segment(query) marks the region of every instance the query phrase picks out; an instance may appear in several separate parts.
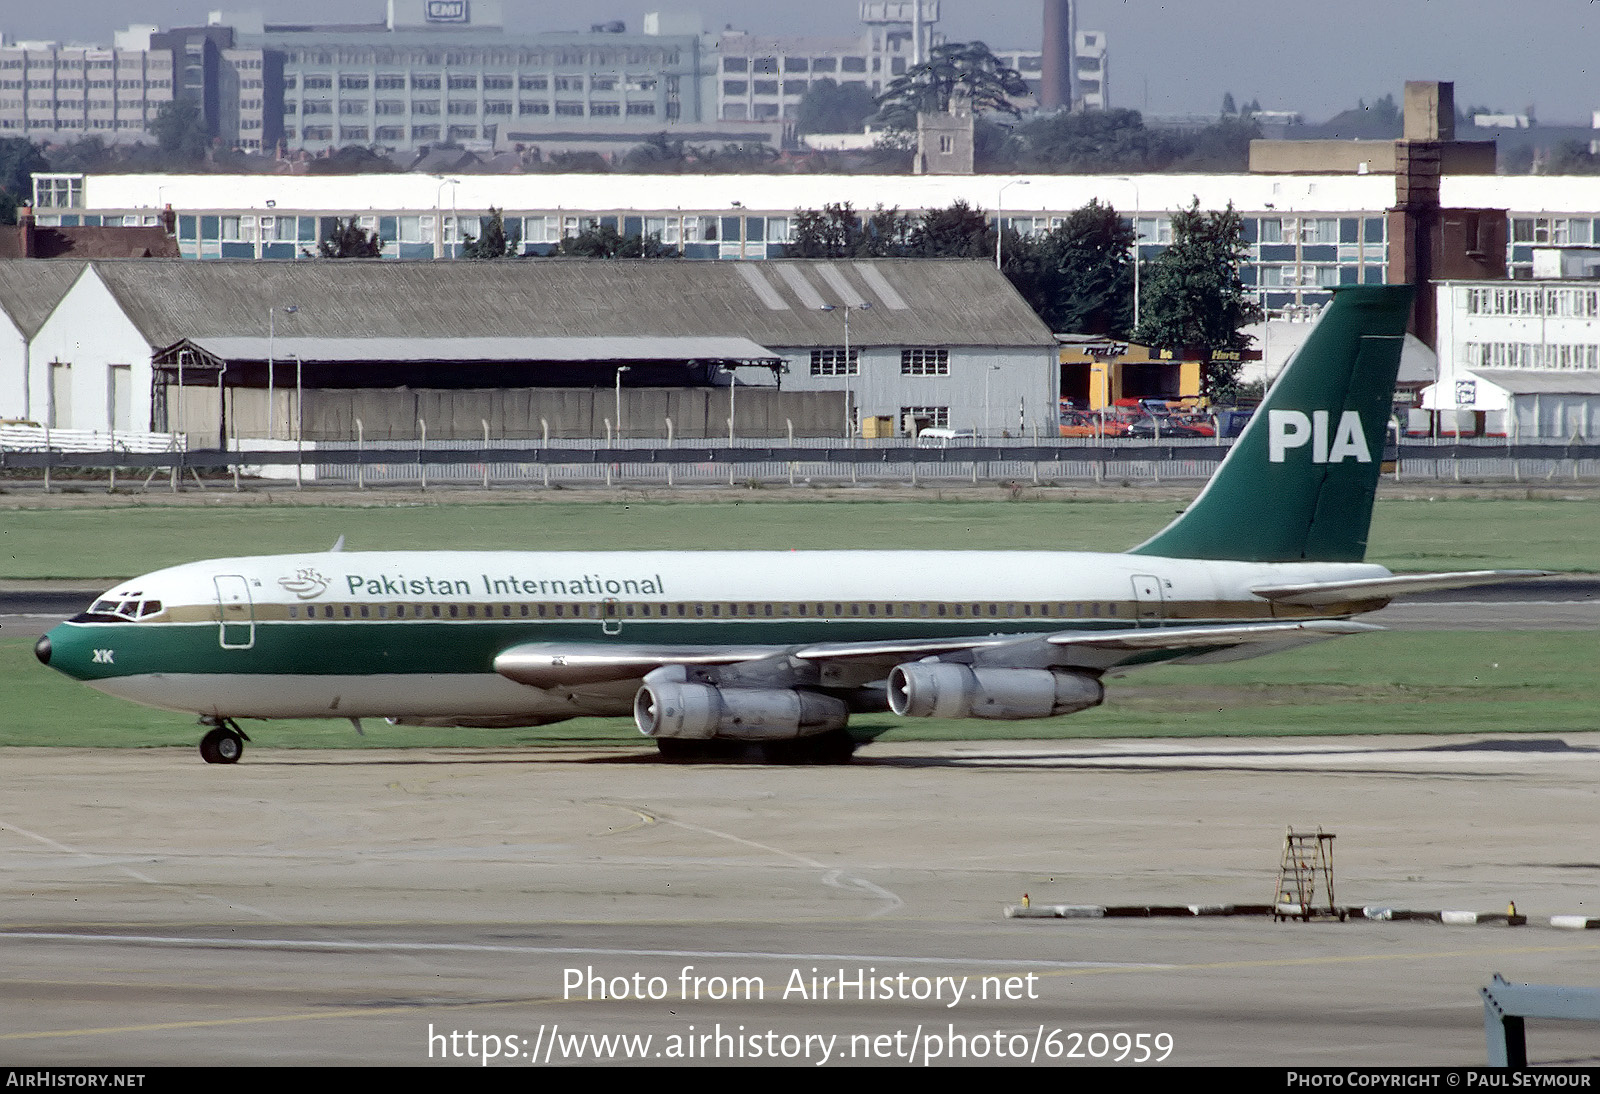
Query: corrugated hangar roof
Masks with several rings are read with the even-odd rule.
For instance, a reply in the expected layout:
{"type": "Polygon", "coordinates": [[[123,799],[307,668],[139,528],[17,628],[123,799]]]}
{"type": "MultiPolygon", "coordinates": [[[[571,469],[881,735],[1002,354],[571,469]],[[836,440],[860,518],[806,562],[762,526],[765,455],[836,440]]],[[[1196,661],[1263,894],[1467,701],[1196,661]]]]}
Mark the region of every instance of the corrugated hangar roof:
{"type": "Polygon", "coordinates": [[[25,337],[31,338],[83,270],[85,263],[80,261],[56,260],[51,261],[21,259],[0,261],[0,306],[11,318],[25,337]]]}
{"type": "Polygon", "coordinates": [[[297,305],[297,313],[276,315],[276,334],[287,337],[654,337],[723,335],[743,337],[771,347],[834,346],[843,341],[842,305],[849,304],[851,345],[1054,346],[1053,335],[992,264],[975,260],[792,260],[744,261],[522,259],[495,261],[406,262],[393,260],[227,261],[161,260],[94,262],[93,267],[151,345],[160,348],[187,338],[267,335],[269,309],[297,305]]]}
{"type": "Polygon", "coordinates": [[[299,357],[302,361],[333,364],[368,362],[554,362],[581,363],[621,361],[706,361],[776,363],[782,358],[749,339],[730,337],[509,337],[419,338],[385,337],[353,338],[281,337],[201,337],[185,341],[223,360],[267,361],[270,355],[280,362],[299,357]]]}

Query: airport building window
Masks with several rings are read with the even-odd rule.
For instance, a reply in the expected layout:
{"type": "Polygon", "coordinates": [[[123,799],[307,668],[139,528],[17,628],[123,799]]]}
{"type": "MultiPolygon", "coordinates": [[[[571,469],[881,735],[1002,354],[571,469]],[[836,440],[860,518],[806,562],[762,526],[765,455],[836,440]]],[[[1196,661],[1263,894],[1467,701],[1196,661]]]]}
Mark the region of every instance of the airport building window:
{"type": "Polygon", "coordinates": [[[851,376],[859,374],[859,350],[852,347],[847,361],[842,347],[815,349],[811,350],[810,376],[851,376]]]}
{"type": "Polygon", "coordinates": [[[945,406],[902,406],[900,410],[898,422],[904,423],[909,420],[915,422],[919,430],[925,428],[949,428],[949,408],[945,406]]]}
{"type": "Polygon", "coordinates": [[[949,349],[908,348],[901,351],[901,375],[949,375],[949,349]]]}

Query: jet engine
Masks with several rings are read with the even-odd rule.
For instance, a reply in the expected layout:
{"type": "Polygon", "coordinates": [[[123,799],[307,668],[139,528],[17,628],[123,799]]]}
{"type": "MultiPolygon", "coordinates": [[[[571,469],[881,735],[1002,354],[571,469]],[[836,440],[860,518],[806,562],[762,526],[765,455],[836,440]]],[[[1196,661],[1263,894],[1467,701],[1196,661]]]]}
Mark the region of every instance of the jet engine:
{"type": "Polygon", "coordinates": [[[1072,713],[1101,704],[1105,692],[1098,678],[1086,673],[1060,670],[979,668],[949,662],[915,662],[895,666],[888,679],[889,704],[894,713],[901,716],[1016,720],[1072,713]]]}
{"type": "Polygon", "coordinates": [[[751,741],[767,741],[809,737],[846,727],[849,709],[843,700],[815,692],[785,689],[722,688],[703,684],[668,682],[647,682],[636,693],[633,716],[642,734],[654,738],[705,740],[720,738],[751,741]]]}

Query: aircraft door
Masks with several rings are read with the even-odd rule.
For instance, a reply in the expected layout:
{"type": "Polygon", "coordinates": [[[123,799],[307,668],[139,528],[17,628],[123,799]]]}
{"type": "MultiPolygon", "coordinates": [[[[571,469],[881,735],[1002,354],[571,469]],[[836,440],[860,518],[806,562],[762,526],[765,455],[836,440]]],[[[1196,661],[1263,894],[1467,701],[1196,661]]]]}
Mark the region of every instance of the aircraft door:
{"type": "Polygon", "coordinates": [[[618,601],[614,598],[607,598],[603,601],[602,610],[602,632],[608,636],[620,635],[622,623],[618,613],[618,601]]]}
{"type": "Polygon", "coordinates": [[[1136,617],[1140,622],[1161,620],[1164,616],[1164,601],[1161,580],[1154,575],[1132,575],[1132,582],[1136,611],[1136,617]]]}
{"type": "Polygon", "coordinates": [[[255,624],[252,602],[247,581],[240,575],[217,575],[214,580],[219,610],[219,643],[223,649],[248,649],[254,646],[255,624]]]}

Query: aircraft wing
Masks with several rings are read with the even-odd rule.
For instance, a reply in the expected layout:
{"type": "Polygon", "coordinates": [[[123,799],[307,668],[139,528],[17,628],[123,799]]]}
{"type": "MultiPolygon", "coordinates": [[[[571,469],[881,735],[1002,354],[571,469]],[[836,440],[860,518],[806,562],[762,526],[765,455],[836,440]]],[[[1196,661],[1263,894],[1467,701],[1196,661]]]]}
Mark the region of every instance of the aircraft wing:
{"type": "Polygon", "coordinates": [[[1244,659],[1334,637],[1384,630],[1376,625],[1340,620],[1311,620],[1166,627],[1129,627],[1092,631],[1074,630],[1038,635],[1011,635],[931,641],[818,644],[793,650],[793,657],[819,661],[881,661],[890,667],[906,659],[970,652],[973,663],[989,667],[1033,667],[1044,664],[1101,671],[1162,663],[1195,663],[1244,659]]]}
{"type": "Polygon", "coordinates": [[[1250,591],[1273,602],[1306,606],[1322,606],[1330,604],[1392,598],[1407,594],[1465,588],[1549,576],[1553,571],[1535,570],[1482,570],[1398,575],[1383,578],[1257,587],[1250,591]]]}
{"type": "Polygon", "coordinates": [[[1171,627],[1131,627],[1090,631],[1074,630],[1042,634],[957,636],[951,638],[824,643],[795,646],[673,646],[640,644],[530,643],[508,648],[495,658],[495,671],[513,680],[538,687],[569,687],[641,678],[655,669],[671,665],[717,667],[786,657],[823,666],[824,681],[838,669],[855,684],[886,676],[896,663],[949,655],[967,655],[976,664],[994,667],[1038,667],[1046,664],[1099,671],[1148,664],[1242,659],[1337,636],[1383,630],[1373,625],[1347,621],[1311,620],[1171,627]]]}

